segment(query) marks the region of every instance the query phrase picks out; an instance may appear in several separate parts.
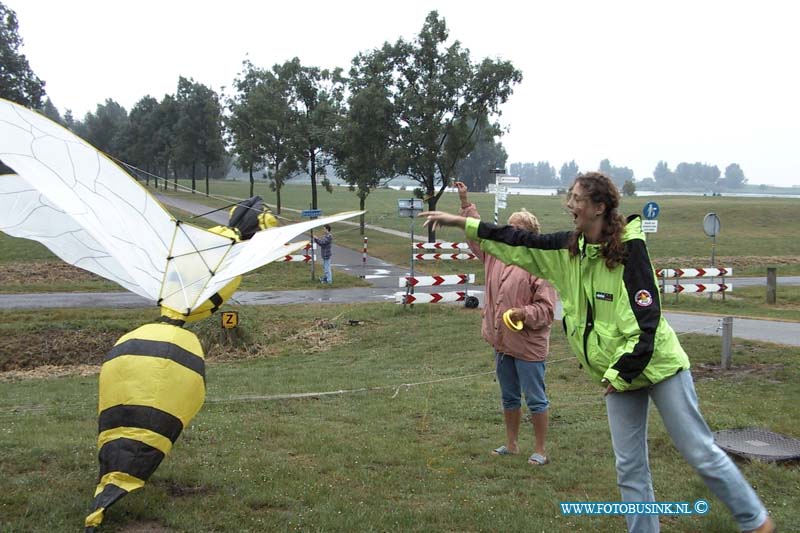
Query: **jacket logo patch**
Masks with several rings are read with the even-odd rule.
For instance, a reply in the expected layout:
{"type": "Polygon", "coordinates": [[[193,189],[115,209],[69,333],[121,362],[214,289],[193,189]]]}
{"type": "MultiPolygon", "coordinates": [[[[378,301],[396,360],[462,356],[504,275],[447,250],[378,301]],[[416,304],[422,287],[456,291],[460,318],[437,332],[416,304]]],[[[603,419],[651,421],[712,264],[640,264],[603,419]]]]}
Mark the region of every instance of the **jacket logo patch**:
{"type": "Polygon", "coordinates": [[[606,301],[613,301],[613,294],[604,292],[596,292],[595,297],[596,299],[606,301]]]}
{"type": "Polygon", "coordinates": [[[646,307],[650,306],[653,302],[653,298],[650,292],[646,290],[639,290],[635,295],[635,301],[638,306],[642,307],[646,307]]]}

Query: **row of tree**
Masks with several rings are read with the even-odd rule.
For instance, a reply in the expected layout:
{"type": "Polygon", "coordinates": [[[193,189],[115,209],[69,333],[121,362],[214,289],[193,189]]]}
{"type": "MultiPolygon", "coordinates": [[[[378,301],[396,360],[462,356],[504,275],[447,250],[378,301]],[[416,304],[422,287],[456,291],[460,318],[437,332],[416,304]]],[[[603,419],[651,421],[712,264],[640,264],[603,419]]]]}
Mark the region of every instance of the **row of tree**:
{"type": "MultiPolygon", "coordinates": [[[[449,34],[445,21],[434,10],[428,15],[419,34],[412,40],[401,39],[355,56],[347,73],[340,69],[327,70],[303,65],[296,58],[268,69],[244,61],[242,71],[233,83],[234,94],[225,97],[196,81],[179,76],[176,92],[159,99],[145,96],[128,112],[111,98],[77,121],[68,110],[63,117],[45,95],[44,82],[35,77],[19,49],[16,16],[0,2],[1,96],[35,108],[67,126],[99,149],[132,166],[141,176],[170,177],[191,176],[194,191],[197,177],[204,173],[207,189],[210,176],[224,176],[232,161],[250,176],[251,186],[259,174],[268,179],[276,193],[280,212],[280,191],[286,180],[305,172],[311,177],[311,208],[318,208],[318,184],[330,190],[326,172],[330,167],[358,193],[362,209],[371,190],[397,175],[407,176],[419,184],[417,192],[433,210],[446,188],[456,176],[475,190],[483,190],[493,177],[488,169],[504,168],[508,157],[499,139],[503,132],[494,120],[522,75],[510,62],[488,59],[475,63],[457,40],[448,44],[449,34]]],[[[662,161],[654,173],[655,183],[662,189],[722,181],[731,187],[746,181],[737,164],[729,166],[723,181],[703,164],[680,164],[673,173],[662,161]]],[[[510,173],[521,176],[525,185],[567,186],[579,171],[574,161],[563,164],[559,172],[547,162],[511,164],[510,173]]],[[[625,167],[614,167],[606,158],[599,167],[627,190],[635,190],[633,172],[625,167]]]]}

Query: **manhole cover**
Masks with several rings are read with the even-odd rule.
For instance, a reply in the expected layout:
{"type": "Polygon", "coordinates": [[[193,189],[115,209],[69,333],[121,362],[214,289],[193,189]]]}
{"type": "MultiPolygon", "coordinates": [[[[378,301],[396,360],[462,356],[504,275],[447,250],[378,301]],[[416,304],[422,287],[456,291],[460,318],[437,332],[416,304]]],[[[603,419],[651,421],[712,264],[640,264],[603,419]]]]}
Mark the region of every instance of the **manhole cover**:
{"type": "Polygon", "coordinates": [[[716,444],[726,452],[747,458],[765,461],[782,461],[800,459],[800,440],[787,436],[775,433],[763,428],[738,428],[740,429],[723,430],[714,433],[716,444]]]}

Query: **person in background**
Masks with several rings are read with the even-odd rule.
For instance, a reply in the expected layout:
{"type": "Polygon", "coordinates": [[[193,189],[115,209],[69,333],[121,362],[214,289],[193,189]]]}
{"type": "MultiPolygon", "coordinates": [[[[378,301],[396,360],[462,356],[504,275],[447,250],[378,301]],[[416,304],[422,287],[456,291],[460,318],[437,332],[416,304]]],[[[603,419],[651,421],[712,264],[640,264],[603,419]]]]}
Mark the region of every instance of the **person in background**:
{"type": "Polygon", "coordinates": [[[314,237],[315,243],[320,247],[320,251],[323,262],[323,271],[324,277],[320,278],[320,283],[332,284],[333,279],[331,266],[332,248],[332,244],[333,238],[330,225],[326,224],[324,227],[324,234],[320,237],[314,237]]]}
{"type": "MultiPolygon", "coordinates": [[[[654,502],[655,498],[648,457],[647,434],[649,404],[652,399],[674,445],[710,489],[729,509],[742,531],[774,532],[776,528],[764,505],[733,462],[714,442],[714,438],[700,411],[688,359],[674,331],[662,315],[658,288],[638,214],[625,219],[619,212],[620,194],[613,182],[601,172],[579,174],[569,190],[566,207],[573,219],[575,230],[542,235],[512,226],[500,226],[442,212],[420,213],[430,227],[453,226],[464,228],[468,239],[480,241],[483,251],[551,281],[560,294],[568,343],[591,379],[601,386],[604,394],[612,444],[616,459],[617,481],[623,502],[654,502]]],[[[638,533],[658,532],[658,515],[626,514],[628,531],[638,533]]]]}
{"type": "MultiPolygon", "coordinates": [[[[540,466],[548,462],[545,445],[548,426],[548,402],[545,385],[545,360],[548,353],[551,325],[554,319],[555,291],[549,283],[520,268],[508,265],[482,251],[478,243],[469,241],[470,249],[485,265],[485,298],[483,311],[482,336],[494,349],[497,379],[500,387],[507,443],[493,450],[494,455],[514,455],[519,453],[518,439],[521,421],[521,393],[524,393],[534,431],[535,441],[534,453],[527,459],[530,464],[540,466]],[[520,331],[513,331],[504,325],[503,314],[509,310],[511,321],[523,323],[520,331]]],[[[539,223],[535,216],[527,211],[523,210],[510,215],[507,224],[535,233],[539,233],[539,223]]],[[[461,202],[461,215],[480,219],[475,205],[468,200],[466,184],[455,182],[461,202]]]]}

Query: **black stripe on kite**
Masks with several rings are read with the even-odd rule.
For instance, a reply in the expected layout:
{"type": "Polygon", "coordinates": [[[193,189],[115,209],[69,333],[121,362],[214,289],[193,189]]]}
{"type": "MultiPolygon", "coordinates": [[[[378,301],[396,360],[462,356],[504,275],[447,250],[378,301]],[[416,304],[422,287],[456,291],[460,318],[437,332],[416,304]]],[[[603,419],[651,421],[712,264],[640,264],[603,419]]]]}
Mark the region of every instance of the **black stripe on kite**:
{"type": "Polygon", "coordinates": [[[117,357],[127,355],[157,357],[171,360],[199,374],[204,378],[204,359],[189,351],[175,344],[162,341],[158,341],[138,339],[131,339],[113,347],[111,351],[106,355],[104,362],[107,362],[117,357]]]}
{"type": "Polygon", "coordinates": [[[214,305],[214,306],[211,310],[212,314],[218,310],[220,306],[224,303],[224,299],[220,295],[219,293],[216,293],[209,298],[209,299],[214,305]]]}
{"type": "Polygon", "coordinates": [[[95,497],[92,510],[94,511],[100,508],[108,508],[117,501],[129,492],[113,484],[109,483],[103,488],[102,492],[95,497]]]}
{"type": "Polygon", "coordinates": [[[174,443],[183,429],[180,419],[162,410],[148,406],[132,405],[116,405],[102,411],[99,416],[98,423],[99,432],[121,427],[132,427],[146,429],[163,436],[174,443]]]}
{"type": "Polygon", "coordinates": [[[111,472],[122,472],[146,481],[158,467],[165,456],[163,452],[145,443],[127,438],[120,438],[105,443],[100,450],[98,456],[100,467],[100,478],[111,472]]]}

